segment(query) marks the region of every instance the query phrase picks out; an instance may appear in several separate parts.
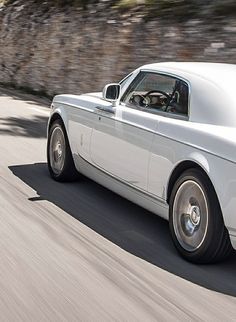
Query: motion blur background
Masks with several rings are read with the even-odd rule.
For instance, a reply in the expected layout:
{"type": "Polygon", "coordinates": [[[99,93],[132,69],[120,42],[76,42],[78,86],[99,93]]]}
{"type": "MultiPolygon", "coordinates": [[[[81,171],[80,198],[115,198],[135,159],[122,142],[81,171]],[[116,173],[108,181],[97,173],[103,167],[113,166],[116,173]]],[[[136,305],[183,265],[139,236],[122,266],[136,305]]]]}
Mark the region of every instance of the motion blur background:
{"type": "Polygon", "coordinates": [[[167,61],[204,61],[236,63],[236,4],[235,0],[140,0],[118,0],[114,1],[98,0],[49,0],[45,1],[31,0],[0,0],[0,83],[51,96],[58,93],[79,93],[91,91],[100,91],[106,83],[118,81],[135,68],[145,63],[167,61]]]}

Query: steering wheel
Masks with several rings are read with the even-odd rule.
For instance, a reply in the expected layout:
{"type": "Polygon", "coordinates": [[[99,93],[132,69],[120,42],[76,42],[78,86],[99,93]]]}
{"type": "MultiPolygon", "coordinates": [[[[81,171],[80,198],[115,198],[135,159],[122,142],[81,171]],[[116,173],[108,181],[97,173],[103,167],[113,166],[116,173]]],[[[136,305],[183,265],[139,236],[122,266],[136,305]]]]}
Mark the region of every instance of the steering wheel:
{"type": "Polygon", "coordinates": [[[159,93],[163,95],[169,100],[171,100],[171,96],[165,92],[160,90],[152,90],[148,92],[144,95],[145,97],[148,96],[153,93],[159,93]]]}
{"type": "Polygon", "coordinates": [[[133,102],[141,106],[142,107],[148,107],[149,103],[150,105],[150,100],[147,96],[146,98],[146,95],[136,94],[137,95],[133,95],[132,98],[133,102]]]}

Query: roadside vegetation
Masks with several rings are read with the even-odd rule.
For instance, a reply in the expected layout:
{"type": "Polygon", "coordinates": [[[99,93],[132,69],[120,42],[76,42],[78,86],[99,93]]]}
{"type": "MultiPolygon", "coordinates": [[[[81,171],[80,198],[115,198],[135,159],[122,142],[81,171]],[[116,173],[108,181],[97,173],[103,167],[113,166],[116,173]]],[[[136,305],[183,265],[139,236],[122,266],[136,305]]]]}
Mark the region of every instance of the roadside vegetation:
{"type": "MultiPolygon", "coordinates": [[[[85,9],[90,5],[95,5],[101,2],[106,2],[108,6],[113,7],[117,9],[124,10],[129,8],[133,8],[137,6],[144,7],[151,16],[156,15],[164,14],[168,15],[171,10],[172,15],[179,16],[197,15],[201,15],[205,11],[219,15],[236,15],[236,0],[213,0],[215,1],[209,0],[112,0],[108,1],[100,0],[46,0],[45,2],[50,6],[60,6],[64,7],[69,5],[72,6],[79,6],[85,9]]],[[[0,5],[6,5],[12,4],[18,0],[0,0],[0,5]]],[[[42,4],[42,0],[32,0],[32,3],[42,4]]],[[[30,1],[25,0],[26,3],[30,1]]]]}

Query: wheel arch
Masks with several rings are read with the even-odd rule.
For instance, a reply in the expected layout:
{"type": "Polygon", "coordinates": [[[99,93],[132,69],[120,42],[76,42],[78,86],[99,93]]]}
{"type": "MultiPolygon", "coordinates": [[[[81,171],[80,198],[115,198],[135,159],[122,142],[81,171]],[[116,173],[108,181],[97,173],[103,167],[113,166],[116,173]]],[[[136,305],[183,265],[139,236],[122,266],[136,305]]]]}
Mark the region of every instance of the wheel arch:
{"type": "Polygon", "coordinates": [[[170,199],[171,193],[175,183],[182,173],[187,170],[192,168],[196,168],[200,170],[204,173],[206,174],[212,185],[213,187],[213,185],[210,178],[208,173],[204,167],[194,160],[185,160],[176,165],[176,166],[173,170],[169,178],[167,186],[167,194],[166,198],[168,205],[170,199]]]}
{"type": "Polygon", "coordinates": [[[63,116],[61,112],[57,110],[50,116],[50,118],[48,122],[47,133],[48,135],[51,126],[56,120],[60,120],[62,121],[65,128],[66,130],[66,124],[63,116]]]}

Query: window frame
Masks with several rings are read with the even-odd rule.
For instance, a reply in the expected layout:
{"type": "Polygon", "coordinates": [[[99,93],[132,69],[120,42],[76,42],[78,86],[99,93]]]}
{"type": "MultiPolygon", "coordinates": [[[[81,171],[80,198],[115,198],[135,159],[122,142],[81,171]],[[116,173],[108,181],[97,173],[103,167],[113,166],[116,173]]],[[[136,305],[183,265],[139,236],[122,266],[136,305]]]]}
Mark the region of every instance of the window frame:
{"type": "Polygon", "coordinates": [[[137,110],[151,114],[156,115],[158,115],[171,118],[185,120],[189,120],[190,114],[190,109],[191,91],[191,87],[189,81],[179,76],[168,72],[164,72],[151,70],[141,69],[134,79],[131,82],[128,86],[125,91],[122,95],[120,100],[120,104],[125,107],[137,110]],[[135,81],[136,79],[141,73],[145,73],[154,74],[162,76],[164,76],[178,80],[182,82],[187,86],[188,92],[188,94],[187,115],[170,112],[167,111],[155,110],[148,109],[144,107],[137,107],[133,105],[129,105],[123,101],[122,101],[126,95],[132,85],[135,81]]]}
{"type": "Polygon", "coordinates": [[[130,73],[124,77],[124,78],[120,80],[118,84],[120,84],[121,88],[123,88],[124,87],[126,83],[129,79],[130,78],[133,76],[134,72],[132,72],[130,73]]]}

